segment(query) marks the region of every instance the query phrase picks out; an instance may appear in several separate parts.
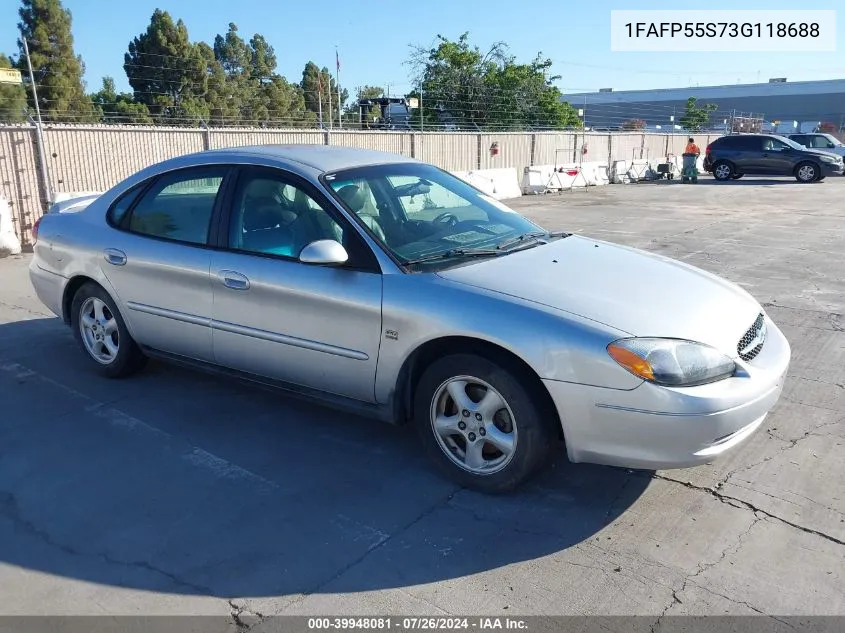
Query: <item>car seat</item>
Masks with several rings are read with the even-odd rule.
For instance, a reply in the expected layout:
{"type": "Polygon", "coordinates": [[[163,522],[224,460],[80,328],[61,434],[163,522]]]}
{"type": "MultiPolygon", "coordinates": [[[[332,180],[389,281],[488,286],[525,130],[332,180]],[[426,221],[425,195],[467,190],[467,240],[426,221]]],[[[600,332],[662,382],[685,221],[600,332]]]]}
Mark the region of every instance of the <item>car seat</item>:
{"type": "Polygon", "coordinates": [[[243,211],[243,232],[241,236],[241,248],[248,251],[289,256],[294,256],[294,233],[290,226],[290,212],[282,209],[276,201],[266,201],[262,204],[250,202],[243,211]]]}
{"type": "Polygon", "coordinates": [[[342,198],[347,205],[362,221],[373,233],[377,238],[383,242],[387,242],[386,236],[376,216],[372,214],[363,212],[366,201],[366,195],[363,189],[355,185],[346,185],[337,191],[338,195],[342,198]]]}

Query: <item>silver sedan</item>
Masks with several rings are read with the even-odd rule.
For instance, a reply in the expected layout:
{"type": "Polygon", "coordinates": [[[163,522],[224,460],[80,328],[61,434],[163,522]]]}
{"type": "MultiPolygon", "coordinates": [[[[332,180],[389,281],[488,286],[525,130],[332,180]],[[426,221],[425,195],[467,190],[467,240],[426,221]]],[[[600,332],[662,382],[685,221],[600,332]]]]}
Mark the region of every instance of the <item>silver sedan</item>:
{"type": "Polygon", "coordinates": [[[570,460],[640,468],[673,468],[705,463],[737,447],[757,429],[780,396],[790,357],[790,344],[759,303],[737,285],[677,261],[585,237],[545,231],[500,202],[434,166],[392,154],[324,146],[261,146],[209,151],[177,158],[144,169],[100,196],[44,216],[37,224],[30,278],[41,301],[70,326],[91,366],[106,377],[124,377],[140,370],[150,355],[280,388],[297,395],[394,423],[413,422],[433,462],[464,486],[490,492],[513,489],[540,469],[563,444],[570,460]]]}

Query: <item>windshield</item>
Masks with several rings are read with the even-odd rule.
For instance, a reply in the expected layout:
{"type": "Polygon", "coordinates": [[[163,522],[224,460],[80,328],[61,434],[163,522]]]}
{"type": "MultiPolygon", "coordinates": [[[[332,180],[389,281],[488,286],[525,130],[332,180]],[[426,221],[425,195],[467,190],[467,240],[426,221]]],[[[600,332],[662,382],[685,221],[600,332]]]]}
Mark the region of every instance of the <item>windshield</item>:
{"type": "Polygon", "coordinates": [[[788,145],[791,148],[803,151],[807,149],[806,147],[802,145],[791,139],[784,136],[780,136],[776,135],[774,137],[788,145]]]}
{"type": "Polygon", "coordinates": [[[403,264],[416,263],[421,259],[438,261],[442,265],[448,257],[451,263],[463,256],[474,255],[498,256],[508,251],[495,252],[495,248],[527,243],[517,239],[529,233],[546,234],[544,230],[495,199],[477,190],[455,176],[430,165],[414,163],[398,163],[364,167],[328,174],[324,178],[339,200],[352,212],[358,215],[376,238],[403,264]]]}

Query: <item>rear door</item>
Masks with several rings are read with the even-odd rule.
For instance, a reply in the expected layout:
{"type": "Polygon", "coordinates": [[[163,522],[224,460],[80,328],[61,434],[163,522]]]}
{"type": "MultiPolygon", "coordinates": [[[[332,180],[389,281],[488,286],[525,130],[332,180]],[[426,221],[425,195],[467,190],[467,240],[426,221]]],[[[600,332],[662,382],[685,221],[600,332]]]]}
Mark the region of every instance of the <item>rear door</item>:
{"type": "Polygon", "coordinates": [[[374,388],[381,334],[382,278],[375,256],[351,225],[314,186],[297,176],[276,168],[242,167],[225,204],[219,249],[211,255],[211,281],[213,288],[213,346],[215,362],[226,367],[366,402],[375,402],[374,388]],[[297,257],[304,246],[319,239],[333,239],[344,245],[350,257],[346,265],[326,266],[301,263],[297,257]]]}
{"type": "Polygon", "coordinates": [[[763,151],[763,138],[759,136],[747,135],[740,135],[733,138],[734,148],[734,156],[733,161],[738,172],[744,174],[767,174],[762,155],[763,151]]]}
{"type": "Polygon", "coordinates": [[[210,328],[212,295],[209,277],[211,254],[208,244],[213,216],[228,169],[219,165],[184,169],[165,174],[119,199],[109,212],[109,221],[115,229],[103,252],[101,268],[116,292],[134,336],[140,344],[173,354],[206,361],[213,360],[210,328]]]}

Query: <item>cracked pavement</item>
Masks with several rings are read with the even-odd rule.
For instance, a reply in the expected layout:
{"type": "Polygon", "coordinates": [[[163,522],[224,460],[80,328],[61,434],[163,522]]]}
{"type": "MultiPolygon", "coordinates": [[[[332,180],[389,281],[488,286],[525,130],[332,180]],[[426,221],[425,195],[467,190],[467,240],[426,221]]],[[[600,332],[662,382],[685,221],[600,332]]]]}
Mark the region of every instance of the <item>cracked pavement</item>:
{"type": "Polygon", "coordinates": [[[551,229],[568,229],[681,259],[744,285],[763,304],[791,341],[794,357],[782,399],[758,432],[737,452],[708,466],[655,473],[569,464],[562,455],[544,474],[518,494],[490,499],[444,482],[420,455],[412,432],[313,406],[250,387],[156,363],[135,379],[107,382],[88,373],[69,331],[36,300],[25,272],[30,257],[0,259],[0,597],[0,615],[200,614],[224,616],[232,631],[260,630],[264,618],[277,614],[649,615],[656,631],[675,615],[759,614],[778,619],[799,615],[845,615],[845,263],[845,212],[839,209],[845,178],[803,187],[789,180],[743,180],[721,185],[704,180],[696,187],[664,183],[608,187],[512,201],[511,205],[551,229]]]}

